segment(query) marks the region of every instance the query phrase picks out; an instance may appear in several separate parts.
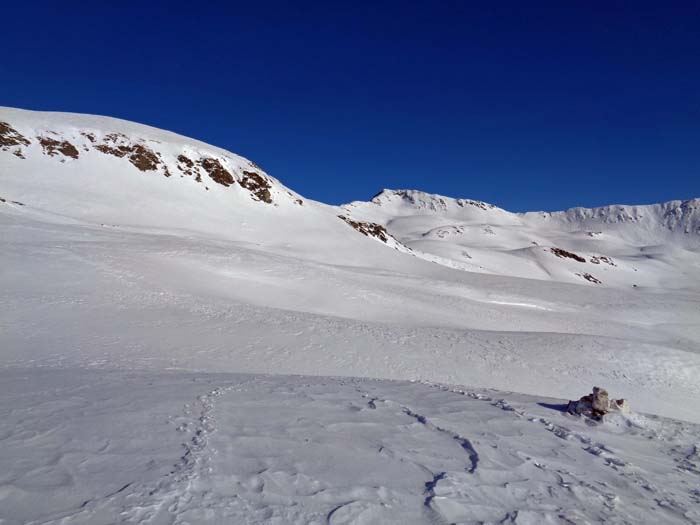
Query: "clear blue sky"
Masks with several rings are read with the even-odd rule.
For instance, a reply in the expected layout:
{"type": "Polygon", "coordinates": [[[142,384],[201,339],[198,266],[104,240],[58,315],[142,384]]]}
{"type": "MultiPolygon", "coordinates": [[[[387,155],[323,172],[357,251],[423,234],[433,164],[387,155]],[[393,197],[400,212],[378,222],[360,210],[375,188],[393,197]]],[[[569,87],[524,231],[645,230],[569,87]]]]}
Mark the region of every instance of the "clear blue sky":
{"type": "Polygon", "coordinates": [[[251,158],[287,185],[311,198],[333,203],[369,198],[381,188],[412,188],[459,197],[482,199],[515,211],[622,203],[646,203],[700,196],[700,3],[646,5],[642,2],[555,2],[522,8],[527,2],[278,2],[51,2],[3,4],[0,105],[36,109],[103,114],[137,121],[195,137],[251,158]]]}

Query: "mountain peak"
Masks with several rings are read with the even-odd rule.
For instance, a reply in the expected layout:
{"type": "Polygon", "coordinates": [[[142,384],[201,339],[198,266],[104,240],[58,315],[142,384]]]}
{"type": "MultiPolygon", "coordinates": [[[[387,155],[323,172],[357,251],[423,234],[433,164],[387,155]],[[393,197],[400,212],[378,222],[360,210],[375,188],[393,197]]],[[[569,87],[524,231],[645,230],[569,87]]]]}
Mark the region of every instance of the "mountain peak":
{"type": "Polygon", "coordinates": [[[372,198],[370,202],[381,206],[386,205],[398,205],[418,210],[433,212],[446,212],[453,209],[472,207],[486,211],[498,209],[495,205],[480,201],[469,199],[459,199],[436,194],[428,193],[420,190],[400,189],[383,189],[372,198]]]}

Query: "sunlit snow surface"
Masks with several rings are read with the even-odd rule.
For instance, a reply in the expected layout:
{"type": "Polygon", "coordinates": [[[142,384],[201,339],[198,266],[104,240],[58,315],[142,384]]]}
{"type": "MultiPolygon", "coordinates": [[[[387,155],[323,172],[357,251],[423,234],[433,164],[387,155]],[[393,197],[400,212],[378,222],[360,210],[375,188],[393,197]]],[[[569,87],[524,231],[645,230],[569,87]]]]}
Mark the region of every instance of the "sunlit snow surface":
{"type": "Polygon", "coordinates": [[[697,200],[655,206],[524,214],[412,192],[410,202],[396,192],[341,208],[305,200],[272,178],[272,203],[256,202],[244,188],[178,176],[173,161],[180,152],[218,158],[233,170],[252,169],[250,161],[211,146],[140,125],[100,117],[1,110],[0,116],[28,138],[43,134],[72,140],[81,146],[79,159],[46,156],[35,142],[17,154],[0,152],[0,523],[393,523],[700,522],[700,263],[697,200]],[[91,150],[84,132],[125,134],[160,152],[172,175],[139,171],[126,160],[91,150]],[[587,393],[596,384],[629,401],[635,413],[599,424],[562,413],[563,403],[587,393]],[[398,239],[388,246],[356,231],[337,215],[381,223],[398,239]],[[554,245],[585,256],[585,264],[552,254],[554,245]],[[585,281],[578,273],[595,272],[603,284],[585,281]],[[599,255],[612,256],[615,266],[590,261],[599,255]]]}
{"type": "Polygon", "coordinates": [[[597,424],[563,413],[561,401],[500,392],[385,380],[291,376],[17,369],[0,372],[3,405],[0,420],[0,507],[4,523],[332,523],[547,523],[551,522],[684,523],[700,520],[700,455],[697,425],[638,414],[597,424]]]}

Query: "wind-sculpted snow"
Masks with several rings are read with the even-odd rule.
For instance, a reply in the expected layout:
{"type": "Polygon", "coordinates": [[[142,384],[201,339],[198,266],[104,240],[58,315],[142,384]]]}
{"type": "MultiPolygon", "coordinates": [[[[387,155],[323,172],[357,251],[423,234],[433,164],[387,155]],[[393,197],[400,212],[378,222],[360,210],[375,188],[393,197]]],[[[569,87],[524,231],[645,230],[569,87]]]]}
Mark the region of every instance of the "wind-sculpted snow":
{"type": "Polygon", "coordinates": [[[0,372],[0,472],[1,516],[5,524],[213,523],[394,523],[398,524],[500,522],[573,523],[700,523],[699,467],[696,425],[636,414],[597,424],[565,413],[560,400],[432,384],[341,378],[156,372],[42,370],[34,368],[0,372]],[[38,386],[28,393],[27,382],[38,386]]]}

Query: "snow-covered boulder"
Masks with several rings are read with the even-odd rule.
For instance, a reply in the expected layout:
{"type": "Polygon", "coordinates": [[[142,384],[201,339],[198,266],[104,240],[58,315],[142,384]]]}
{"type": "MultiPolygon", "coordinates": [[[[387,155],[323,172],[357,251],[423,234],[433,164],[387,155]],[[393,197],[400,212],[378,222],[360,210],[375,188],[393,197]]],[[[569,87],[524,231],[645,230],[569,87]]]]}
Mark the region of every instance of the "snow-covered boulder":
{"type": "Polygon", "coordinates": [[[629,403],[624,399],[610,399],[607,390],[599,387],[593,387],[592,394],[585,395],[577,401],[569,401],[566,411],[572,414],[583,415],[600,420],[606,414],[611,412],[630,413],[630,408],[629,403]]]}

